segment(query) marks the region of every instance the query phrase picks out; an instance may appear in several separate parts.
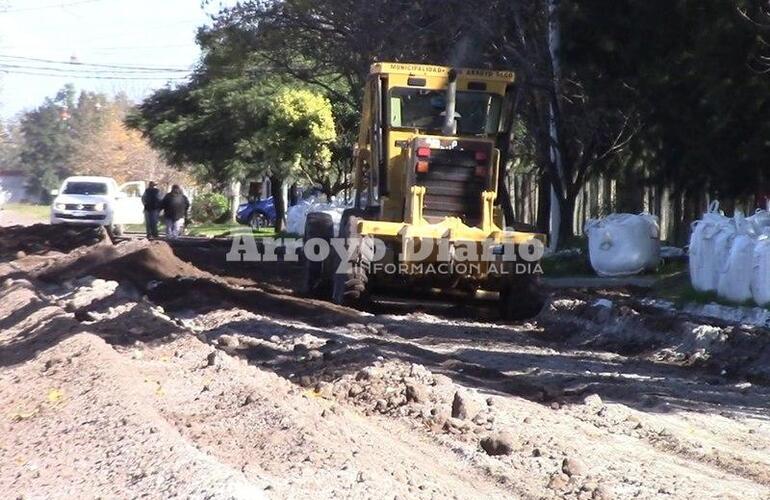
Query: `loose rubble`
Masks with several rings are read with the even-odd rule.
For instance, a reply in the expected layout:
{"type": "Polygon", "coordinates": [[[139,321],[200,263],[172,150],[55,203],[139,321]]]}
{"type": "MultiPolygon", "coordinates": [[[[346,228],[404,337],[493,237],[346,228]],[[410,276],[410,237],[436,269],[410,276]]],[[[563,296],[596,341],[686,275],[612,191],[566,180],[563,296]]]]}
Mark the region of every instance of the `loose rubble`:
{"type": "Polygon", "coordinates": [[[14,255],[0,265],[0,406],[6,409],[0,422],[5,440],[0,446],[0,488],[12,497],[76,497],[148,496],[211,498],[558,498],[581,499],[651,498],[770,498],[770,428],[765,417],[770,407],[770,391],[757,366],[766,344],[757,337],[765,332],[732,325],[699,323],[695,318],[657,315],[623,297],[558,297],[538,322],[509,325],[444,317],[424,313],[366,314],[264,290],[262,282],[211,274],[178,257],[172,246],[142,242],[102,242],[61,255],[14,255]],[[113,268],[115,262],[134,262],[142,272],[131,276],[113,268]],[[188,301],[190,290],[223,292],[188,301]]]}

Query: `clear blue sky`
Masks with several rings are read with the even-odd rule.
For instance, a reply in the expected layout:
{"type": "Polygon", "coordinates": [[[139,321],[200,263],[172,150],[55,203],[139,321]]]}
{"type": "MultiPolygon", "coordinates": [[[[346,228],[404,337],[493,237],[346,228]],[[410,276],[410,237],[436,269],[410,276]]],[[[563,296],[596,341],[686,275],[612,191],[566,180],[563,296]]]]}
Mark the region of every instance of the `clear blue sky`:
{"type": "Polygon", "coordinates": [[[213,0],[205,10],[200,7],[200,0],[0,0],[0,116],[6,119],[25,109],[32,109],[67,83],[74,83],[77,88],[114,94],[122,90],[136,101],[167,82],[166,76],[183,76],[184,73],[163,73],[153,70],[157,67],[169,69],[190,69],[198,59],[199,52],[194,40],[196,28],[208,22],[210,13],[215,13],[221,5],[232,5],[236,0],[213,0]],[[106,68],[102,66],[76,66],[29,60],[75,61],[85,64],[116,66],[120,68],[106,68]],[[74,70],[79,75],[103,78],[83,78],[68,76],[74,70]],[[150,68],[141,72],[123,66],[150,68]],[[102,79],[106,77],[121,79],[102,79]]]}

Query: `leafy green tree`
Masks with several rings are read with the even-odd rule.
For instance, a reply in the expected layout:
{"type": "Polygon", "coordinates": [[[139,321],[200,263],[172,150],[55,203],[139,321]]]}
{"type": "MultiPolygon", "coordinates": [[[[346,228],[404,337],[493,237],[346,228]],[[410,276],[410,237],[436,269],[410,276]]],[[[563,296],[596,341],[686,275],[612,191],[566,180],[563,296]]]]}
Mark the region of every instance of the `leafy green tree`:
{"type": "Polygon", "coordinates": [[[252,138],[243,141],[239,146],[253,155],[260,155],[263,159],[271,179],[277,215],[276,230],[281,232],[285,225],[285,216],[286,202],[283,195],[283,186],[288,179],[303,175],[315,183],[331,167],[332,153],[330,147],[336,136],[331,105],[328,99],[309,90],[286,87],[279,91],[266,102],[266,126],[258,131],[252,138]]]}
{"type": "Polygon", "coordinates": [[[758,189],[769,190],[766,166],[770,160],[768,111],[770,107],[770,81],[761,65],[764,44],[745,16],[761,19],[762,11],[751,1],[705,3],[692,0],[617,1],[610,3],[593,0],[571,4],[565,12],[565,41],[565,57],[575,68],[582,68],[597,78],[580,78],[586,85],[604,89],[617,106],[633,110],[641,125],[627,149],[626,166],[638,169],[636,180],[645,173],[651,181],[670,183],[680,192],[692,194],[710,192],[714,195],[727,198],[754,194],[758,189]]]}
{"type": "MultiPolygon", "coordinates": [[[[247,6],[223,11],[212,26],[199,30],[198,41],[204,54],[199,71],[198,79],[201,84],[214,80],[245,77],[254,81],[270,81],[275,88],[282,86],[293,86],[311,89],[328,98],[331,104],[337,132],[337,139],[329,146],[332,152],[331,168],[304,168],[302,174],[306,182],[319,187],[329,198],[350,187],[352,180],[352,151],[358,132],[358,114],[362,89],[357,81],[363,81],[369,68],[364,68],[359,78],[344,70],[319,67],[313,59],[318,52],[319,46],[314,46],[312,52],[302,53],[283,47],[279,41],[283,34],[275,31],[268,35],[264,29],[255,30],[255,24],[263,25],[263,19],[257,19],[256,5],[247,6]],[[284,54],[291,54],[291,60],[283,60],[284,54]]],[[[285,26],[294,33],[294,27],[285,26]]],[[[276,17],[276,23],[282,22],[276,17]]]]}
{"type": "Polygon", "coordinates": [[[71,129],[73,133],[73,140],[81,144],[89,142],[97,134],[102,130],[107,123],[109,118],[109,112],[112,104],[109,98],[104,94],[82,91],[79,95],[77,100],[71,113],[71,129]]]}
{"type": "Polygon", "coordinates": [[[261,158],[257,149],[244,147],[259,129],[265,126],[264,102],[272,87],[266,82],[256,82],[246,78],[216,79],[208,82],[195,81],[175,88],[166,88],[156,92],[146,99],[127,119],[127,125],[142,131],[153,146],[160,150],[169,162],[178,166],[190,166],[200,180],[224,187],[230,179],[259,173],[261,158]]]}
{"type": "Polygon", "coordinates": [[[47,98],[40,107],[23,115],[20,122],[23,140],[20,156],[22,163],[30,174],[28,189],[32,195],[45,199],[49,190],[56,188],[63,177],[70,175],[74,167],[71,162],[75,149],[75,135],[72,119],[72,112],[75,107],[75,88],[71,85],[67,85],[53,98],[47,98]]]}
{"type": "Polygon", "coordinates": [[[110,102],[106,95],[89,92],[82,92],[78,95],[73,85],[66,85],[52,98],[47,98],[41,106],[22,115],[19,124],[20,135],[18,156],[20,165],[29,172],[28,190],[30,194],[41,199],[46,199],[49,191],[57,187],[63,178],[78,173],[83,167],[77,163],[78,151],[83,145],[93,141],[106,124],[110,102]]]}
{"type": "Polygon", "coordinates": [[[14,170],[20,168],[20,156],[21,133],[18,123],[4,123],[0,122],[0,167],[6,170],[14,170]]]}
{"type": "Polygon", "coordinates": [[[333,117],[329,100],[311,91],[289,87],[277,87],[270,81],[256,82],[245,77],[198,81],[173,89],[163,89],[144,101],[127,121],[129,125],[142,131],[154,146],[161,150],[170,161],[178,165],[192,165],[198,177],[224,187],[230,179],[269,174],[271,178],[278,214],[277,229],[282,230],[285,217],[285,207],[282,188],[286,179],[304,176],[315,180],[330,168],[331,153],[328,144],[335,138],[333,117]]]}

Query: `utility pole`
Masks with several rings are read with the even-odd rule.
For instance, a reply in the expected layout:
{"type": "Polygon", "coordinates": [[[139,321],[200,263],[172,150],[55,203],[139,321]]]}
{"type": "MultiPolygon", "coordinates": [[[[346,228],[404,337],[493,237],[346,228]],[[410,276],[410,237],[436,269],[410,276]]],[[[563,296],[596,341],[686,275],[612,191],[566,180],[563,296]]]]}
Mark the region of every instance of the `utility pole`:
{"type": "MultiPolygon", "coordinates": [[[[560,53],[561,49],[561,35],[558,14],[559,0],[546,0],[548,4],[548,42],[552,71],[552,89],[553,93],[549,106],[549,134],[551,142],[550,149],[550,159],[556,170],[557,176],[552,179],[551,191],[550,216],[550,232],[549,251],[555,251],[558,247],[561,228],[561,223],[571,223],[571,220],[563,220],[559,199],[559,195],[556,189],[557,185],[561,186],[561,191],[567,188],[564,176],[563,160],[561,155],[559,131],[557,121],[558,92],[560,87],[561,75],[560,53]]],[[[568,219],[570,214],[563,214],[568,219]]]]}

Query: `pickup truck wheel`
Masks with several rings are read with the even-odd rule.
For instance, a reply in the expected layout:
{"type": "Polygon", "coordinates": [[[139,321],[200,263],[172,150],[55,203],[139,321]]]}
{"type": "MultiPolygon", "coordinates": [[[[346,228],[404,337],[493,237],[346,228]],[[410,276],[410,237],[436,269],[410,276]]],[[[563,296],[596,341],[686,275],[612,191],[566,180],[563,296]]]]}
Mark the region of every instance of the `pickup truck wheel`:
{"type": "MultiPolygon", "coordinates": [[[[301,257],[303,264],[303,276],[302,293],[308,296],[327,299],[331,297],[331,292],[332,282],[331,277],[333,272],[331,255],[324,261],[320,262],[316,262],[308,260],[303,253],[301,257]]],[[[311,213],[307,215],[303,243],[315,238],[320,238],[330,244],[334,229],[333,220],[329,214],[321,213],[311,213]]]]}
{"type": "Polygon", "coordinates": [[[250,218],[249,223],[251,229],[257,231],[263,228],[268,226],[268,221],[265,215],[260,212],[254,212],[250,218]]]}
{"type": "Polygon", "coordinates": [[[108,234],[112,237],[119,237],[123,235],[125,231],[125,229],[123,225],[117,224],[113,224],[115,225],[107,226],[107,228],[108,234]]]}

